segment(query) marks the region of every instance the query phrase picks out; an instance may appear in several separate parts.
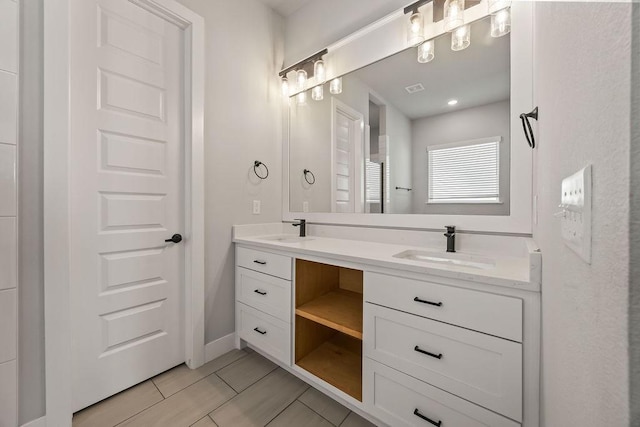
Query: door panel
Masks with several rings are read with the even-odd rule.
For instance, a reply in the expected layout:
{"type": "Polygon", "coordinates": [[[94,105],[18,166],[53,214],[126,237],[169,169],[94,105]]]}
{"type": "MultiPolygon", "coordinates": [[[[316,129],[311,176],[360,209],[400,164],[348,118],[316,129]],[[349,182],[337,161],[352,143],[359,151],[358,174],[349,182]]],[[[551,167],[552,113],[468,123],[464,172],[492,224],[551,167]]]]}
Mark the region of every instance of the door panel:
{"type": "Polygon", "coordinates": [[[71,71],[71,216],[71,284],[73,340],[73,409],[78,410],[149,378],[184,361],[184,250],[182,244],[164,243],[175,233],[182,233],[184,221],[183,61],[183,33],[177,27],[125,0],[73,0],[72,4],[71,71]]]}

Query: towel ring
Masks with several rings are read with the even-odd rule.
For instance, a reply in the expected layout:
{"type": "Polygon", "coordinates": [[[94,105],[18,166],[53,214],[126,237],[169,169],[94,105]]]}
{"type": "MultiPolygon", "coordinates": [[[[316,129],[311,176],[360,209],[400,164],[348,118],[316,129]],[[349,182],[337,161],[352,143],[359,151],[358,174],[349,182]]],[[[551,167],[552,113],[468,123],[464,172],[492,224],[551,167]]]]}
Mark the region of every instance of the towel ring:
{"type": "Polygon", "coordinates": [[[254,167],[253,165],[254,172],[259,179],[264,180],[268,178],[269,174],[269,170],[266,164],[256,160],[255,162],[254,160],[254,167]],[[267,172],[263,175],[259,175],[258,170],[262,165],[266,171],[267,172]]]}
{"type": "Polygon", "coordinates": [[[315,184],[316,180],[315,175],[309,170],[308,169],[304,169],[303,172],[305,181],[310,185],[311,185],[315,184]],[[309,181],[308,175],[311,175],[312,179],[312,181],[309,181]]]}
{"type": "Polygon", "coordinates": [[[529,146],[533,149],[536,147],[535,139],[531,125],[528,118],[532,118],[538,121],[538,107],[537,107],[529,113],[524,113],[519,116],[522,122],[523,130],[529,146]]]}

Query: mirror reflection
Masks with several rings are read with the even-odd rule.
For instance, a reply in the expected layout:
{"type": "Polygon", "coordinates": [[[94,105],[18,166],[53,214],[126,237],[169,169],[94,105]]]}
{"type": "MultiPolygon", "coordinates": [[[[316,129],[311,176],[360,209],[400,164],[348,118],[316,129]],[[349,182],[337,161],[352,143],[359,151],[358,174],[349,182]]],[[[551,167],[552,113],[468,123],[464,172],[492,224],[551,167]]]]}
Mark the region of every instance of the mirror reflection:
{"type": "Polygon", "coordinates": [[[411,48],[342,77],[341,81],[329,82],[290,99],[289,166],[290,211],[295,212],[324,212],[419,214],[509,215],[510,91],[510,36],[495,38],[490,37],[490,19],[485,19],[471,24],[471,45],[462,51],[451,50],[451,34],[445,34],[435,40],[435,57],[427,63],[418,63],[419,48],[411,48]]]}

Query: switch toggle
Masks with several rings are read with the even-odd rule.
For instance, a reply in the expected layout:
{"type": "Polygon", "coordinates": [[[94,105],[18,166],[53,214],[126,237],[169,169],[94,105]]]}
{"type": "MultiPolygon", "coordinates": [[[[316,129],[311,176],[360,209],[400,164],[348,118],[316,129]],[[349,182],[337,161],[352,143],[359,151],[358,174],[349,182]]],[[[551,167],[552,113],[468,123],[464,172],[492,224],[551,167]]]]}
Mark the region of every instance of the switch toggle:
{"type": "Polygon", "coordinates": [[[571,176],[564,179],[562,183],[562,191],[560,208],[563,210],[557,215],[561,217],[561,233],[566,245],[573,250],[588,263],[591,264],[591,218],[592,202],[591,198],[592,192],[592,166],[589,165],[571,176]]]}

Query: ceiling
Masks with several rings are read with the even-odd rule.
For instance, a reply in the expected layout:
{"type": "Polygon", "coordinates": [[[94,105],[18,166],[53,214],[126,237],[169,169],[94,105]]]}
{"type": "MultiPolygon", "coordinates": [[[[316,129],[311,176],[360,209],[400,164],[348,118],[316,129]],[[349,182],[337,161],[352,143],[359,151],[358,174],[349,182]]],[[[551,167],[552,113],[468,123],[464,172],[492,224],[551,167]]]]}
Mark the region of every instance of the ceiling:
{"type": "MultiPolygon", "coordinates": [[[[435,41],[435,60],[425,64],[417,63],[417,48],[411,48],[354,72],[352,75],[361,80],[410,119],[422,118],[456,110],[478,106],[508,99],[510,94],[510,37],[490,38],[490,22],[488,18],[472,24],[471,44],[467,49],[455,52],[450,49],[451,35],[446,34],[435,41]],[[422,84],[426,90],[412,94],[408,93],[405,88],[419,83],[422,84]],[[458,99],[458,104],[452,108],[446,103],[452,99],[458,99]]],[[[348,90],[347,80],[344,89],[348,90]]]]}
{"type": "Polygon", "coordinates": [[[279,14],[284,17],[288,17],[302,7],[312,0],[259,0],[263,3],[275,10],[279,14]]]}

